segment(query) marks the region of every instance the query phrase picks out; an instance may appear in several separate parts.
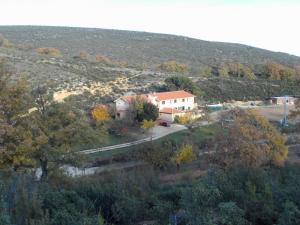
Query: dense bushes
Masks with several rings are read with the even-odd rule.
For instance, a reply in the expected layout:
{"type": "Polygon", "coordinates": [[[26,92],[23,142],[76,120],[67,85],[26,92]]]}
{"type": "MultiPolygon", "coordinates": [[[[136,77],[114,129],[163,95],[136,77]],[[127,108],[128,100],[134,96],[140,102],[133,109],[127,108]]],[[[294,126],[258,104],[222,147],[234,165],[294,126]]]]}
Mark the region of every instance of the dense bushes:
{"type": "Polygon", "coordinates": [[[300,95],[300,83],[297,81],[267,81],[262,79],[250,80],[232,78],[226,79],[222,79],[217,77],[204,80],[197,82],[198,87],[202,90],[203,94],[203,98],[208,101],[221,101],[221,102],[233,100],[263,100],[267,98],[272,96],[291,95],[300,95]]]}
{"type": "Polygon", "coordinates": [[[300,221],[300,194],[298,188],[300,184],[300,168],[296,164],[280,168],[264,168],[248,169],[240,167],[231,169],[227,171],[217,171],[211,172],[195,182],[184,182],[170,185],[166,184],[160,184],[156,174],[149,168],[135,170],[131,172],[114,173],[113,176],[89,177],[75,179],[53,180],[49,183],[37,183],[29,177],[11,176],[7,179],[1,179],[1,204],[0,221],[6,225],[35,225],[39,224],[48,225],[89,225],[118,224],[127,225],[136,224],[145,220],[154,221],[158,224],[173,224],[172,219],[177,214],[177,224],[197,224],[210,225],[214,224],[257,225],[297,225],[300,221]]]}
{"type": "Polygon", "coordinates": [[[173,77],[166,78],[165,81],[166,85],[166,89],[169,91],[184,90],[192,93],[195,95],[200,95],[202,94],[201,91],[191,79],[187,77],[183,76],[171,76],[173,77]]]}

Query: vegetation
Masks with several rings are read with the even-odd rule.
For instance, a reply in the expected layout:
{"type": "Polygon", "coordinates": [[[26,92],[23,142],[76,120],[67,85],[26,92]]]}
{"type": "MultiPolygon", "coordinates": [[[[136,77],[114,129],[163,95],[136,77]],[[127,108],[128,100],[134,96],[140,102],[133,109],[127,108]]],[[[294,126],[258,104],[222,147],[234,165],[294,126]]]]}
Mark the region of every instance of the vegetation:
{"type": "Polygon", "coordinates": [[[190,78],[182,76],[173,76],[166,79],[165,80],[166,85],[166,89],[170,91],[180,90],[184,90],[192,93],[196,95],[201,95],[201,91],[200,90],[190,78]]]}
{"type": "Polygon", "coordinates": [[[220,66],[218,73],[219,73],[219,76],[224,77],[228,77],[230,76],[235,77],[246,78],[251,80],[256,78],[256,77],[251,69],[248,67],[239,63],[230,63],[228,64],[227,64],[220,66]]]}
{"type": "Polygon", "coordinates": [[[185,144],[181,146],[181,147],[176,153],[174,157],[174,160],[177,166],[179,167],[182,163],[186,163],[192,161],[196,159],[196,156],[193,150],[193,146],[190,144],[185,144]]]}
{"type": "MultiPolygon", "coordinates": [[[[74,58],[68,58],[68,54],[78,54],[82,47],[76,40],[82,40],[82,29],[71,28],[66,32],[60,28],[6,28],[0,27],[1,32],[9,30],[7,38],[16,44],[23,40],[33,40],[36,49],[52,37],[52,31],[69,41],[51,45],[58,49],[64,49],[64,58],[57,59],[47,53],[48,57],[19,50],[6,48],[1,43],[0,50],[10,62],[18,64],[16,68],[28,69],[28,83],[9,71],[4,63],[0,63],[0,224],[11,225],[121,225],[145,224],[147,220],[154,224],[253,225],[300,225],[300,165],[284,163],[288,153],[283,136],[264,118],[254,111],[232,111],[221,122],[205,127],[193,127],[140,146],[99,153],[98,158],[90,156],[89,161],[84,161],[84,166],[91,167],[115,164],[112,170],[96,175],[74,177],[66,176],[61,167],[71,165],[78,166],[85,158],[75,152],[105,143],[108,138],[116,143],[127,140],[130,126],[140,124],[145,129],[150,129],[158,115],[158,109],[150,103],[138,99],[132,102],[130,117],[126,120],[111,120],[109,109],[102,105],[116,99],[116,95],[141,85],[140,92],[148,92],[146,84],[166,80],[166,90],[187,90],[210,101],[261,99],[274,95],[291,94],[299,95],[299,58],[279,53],[272,53],[246,46],[222,43],[208,43],[186,38],[157,34],[131,33],[118,31],[94,30],[85,33],[88,41],[85,52],[99,52],[113,59],[128,61],[132,67],[122,68],[120,61],[105,63],[105,59],[98,57],[99,63],[91,55],[81,54],[74,58]],[[52,93],[60,88],[55,83],[42,87],[37,85],[38,79],[68,84],[75,80],[80,85],[93,81],[102,82],[100,88],[110,81],[115,89],[113,94],[109,93],[110,88],[105,88],[102,94],[74,96],[61,103],[53,102],[52,93]],[[175,73],[191,73],[195,67],[204,78],[197,76],[192,79],[179,76],[169,77],[175,73]],[[177,61],[163,63],[167,71],[149,72],[156,65],[172,57],[177,61]],[[26,32],[22,35],[15,35],[17,29],[34,31],[39,30],[42,42],[31,35],[36,32],[26,32]],[[148,64],[145,71],[138,71],[133,65],[142,65],[145,60],[148,64]],[[25,67],[24,55],[34,66],[25,67]],[[133,82],[121,90],[121,82],[133,82]],[[113,81],[116,76],[125,77],[120,81],[113,81]],[[41,169],[42,179],[35,175],[41,169]],[[120,46],[129,46],[124,51],[120,51],[120,46]],[[177,62],[189,62],[187,66],[177,62]],[[176,170],[176,164],[180,167],[180,171],[176,170]]],[[[297,107],[294,114],[299,114],[297,107]]],[[[66,89],[73,90],[71,85],[66,89]]]]}
{"type": "Polygon", "coordinates": [[[56,58],[58,58],[62,57],[62,54],[60,50],[55,48],[43,47],[45,48],[37,48],[36,51],[37,53],[49,56],[56,58]]]}
{"type": "Polygon", "coordinates": [[[267,119],[254,110],[249,110],[245,111],[241,110],[234,110],[229,115],[224,118],[224,123],[229,123],[226,130],[221,130],[214,140],[216,153],[211,157],[224,167],[229,167],[237,165],[251,166],[259,166],[270,163],[277,165],[282,164],[286,158],[288,153],[288,149],[285,145],[285,141],[282,135],[271,125],[267,119]]]}
{"type": "Polygon", "coordinates": [[[139,122],[139,123],[145,120],[150,120],[155,121],[158,117],[158,108],[154,105],[151,103],[139,98],[136,98],[131,102],[129,112],[129,118],[134,122],[139,122]]]}
{"type": "Polygon", "coordinates": [[[110,117],[109,114],[107,107],[103,105],[96,105],[92,110],[91,112],[92,116],[93,119],[98,122],[103,122],[109,120],[110,117]]]}
{"type": "Polygon", "coordinates": [[[169,72],[173,72],[182,73],[187,72],[188,68],[187,65],[179,63],[175,61],[169,61],[165,62],[161,64],[160,64],[158,68],[164,71],[169,72]]]}
{"type": "MultiPolygon", "coordinates": [[[[141,128],[145,130],[150,132],[150,130],[154,128],[156,123],[154,123],[156,122],[152,120],[148,120],[144,119],[141,125],[141,128]]],[[[151,141],[152,139],[152,133],[150,133],[151,135],[151,141]]]]}
{"type": "Polygon", "coordinates": [[[190,114],[186,113],[185,115],[179,116],[175,116],[174,121],[176,123],[183,124],[187,124],[191,122],[192,122],[192,118],[190,114]]]}
{"type": "Polygon", "coordinates": [[[174,224],[174,214],[177,219],[177,224],[239,224],[268,225],[299,224],[299,193],[298,189],[299,183],[299,166],[294,165],[281,168],[247,168],[239,167],[224,171],[218,171],[208,174],[197,180],[178,183],[166,184],[161,183],[158,177],[151,168],[140,168],[130,172],[116,173],[112,176],[100,176],[84,177],[76,179],[58,178],[54,181],[42,184],[35,182],[29,177],[20,178],[16,177],[1,179],[1,204],[6,207],[1,212],[1,219],[7,225],[25,225],[36,224],[55,225],[62,224],[66,225],[101,224],[137,224],[145,220],[152,221],[156,224],[174,224]]]}
{"type": "MultiPolygon", "coordinates": [[[[71,109],[68,105],[60,103],[53,102],[49,96],[46,88],[39,87],[33,91],[31,97],[27,88],[24,82],[13,83],[9,78],[5,69],[2,69],[0,76],[0,106],[0,130],[1,137],[0,141],[1,155],[1,167],[9,169],[12,168],[16,170],[24,168],[36,168],[40,166],[42,171],[42,179],[47,179],[49,169],[56,170],[63,164],[75,162],[78,155],[74,152],[82,145],[86,146],[95,142],[104,131],[92,128],[82,114],[71,109]],[[28,111],[34,106],[34,110],[28,111]]],[[[0,67],[4,68],[3,63],[0,67]]]]}
{"type": "Polygon", "coordinates": [[[232,78],[224,79],[217,77],[213,77],[206,80],[199,80],[196,84],[201,90],[203,94],[201,97],[205,100],[211,102],[222,102],[234,100],[239,101],[260,100],[264,100],[269,97],[275,96],[290,95],[300,95],[300,85],[299,81],[279,81],[275,80],[269,81],[259,78],[255,80],[242,79],[232,78]]]}
{"type": "Polygon", "coordinates": [[[1,168],[12,168],[16,170],[20,167],[32,166],[34,163],[31,156],[37,145],[32,140],[32,135],[30,131],[30,122],[26,116],[28,113],[29,104],[28,103],[29,94],[26,88],[26,83],[20,81],[14,84],[9,82],[9,73],[5,67],[4,62],[0,63],[0,136],[1,134],[0,143],[0,153],[1,157],[0,164],[1,168]]]}
{"type": "Polygon", "coordinates": [[[0,47],[10,48],[13,47],[13,44],[6,38],[1,34],[0,35],[0,47]]]}

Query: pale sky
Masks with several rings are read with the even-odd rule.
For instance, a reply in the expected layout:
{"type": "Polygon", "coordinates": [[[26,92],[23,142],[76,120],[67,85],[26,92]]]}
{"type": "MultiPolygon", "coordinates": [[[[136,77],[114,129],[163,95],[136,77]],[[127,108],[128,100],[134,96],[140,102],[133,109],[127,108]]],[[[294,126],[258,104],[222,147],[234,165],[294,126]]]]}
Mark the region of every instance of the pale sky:
{"type": "Polygon", "coordinates": [[[300,0],[0,0],[0,25],[41,25],[87,27],[142,31],[181,35],[205,40],[240,43],[271,50],[285,52],[300,56],[300,0]]]}

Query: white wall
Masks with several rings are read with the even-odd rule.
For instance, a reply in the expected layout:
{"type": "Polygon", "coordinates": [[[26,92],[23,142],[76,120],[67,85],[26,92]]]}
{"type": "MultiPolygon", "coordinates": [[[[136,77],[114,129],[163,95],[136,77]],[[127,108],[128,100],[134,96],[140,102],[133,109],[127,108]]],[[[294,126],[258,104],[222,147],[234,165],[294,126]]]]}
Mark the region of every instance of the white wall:
{"type": "Polygon", "coordinates": [[[181,116],[185,115],[185,113],[169,114],[163,113],[159,113],[159,119],[170,122],[173,122],[176,116],[181,116]]]}
{"type": "Polygon", "coordinates": [[[166,108],[175,108],[179,109],[184,106],[185,111],[186,110],[190,109],[194,109],[195,108],[194,97],[190,97],[188,98],[184,98],[184,102],[183,103],[182,98],[176,99],[178,101],[176,102],[175,103],[175,99],[169,100],[164,100],[165,104],[163,104],[163,101],[161,101],[158,103],[158,107],[159,109],[166,108]]]}
{"type": "Polygon", "coordinates": [[[123,110],[127,110],[129,108],[129,104],[126,102],[120,99],[117,99],[115,103],[116,103],[116,111],[123,110]]]}

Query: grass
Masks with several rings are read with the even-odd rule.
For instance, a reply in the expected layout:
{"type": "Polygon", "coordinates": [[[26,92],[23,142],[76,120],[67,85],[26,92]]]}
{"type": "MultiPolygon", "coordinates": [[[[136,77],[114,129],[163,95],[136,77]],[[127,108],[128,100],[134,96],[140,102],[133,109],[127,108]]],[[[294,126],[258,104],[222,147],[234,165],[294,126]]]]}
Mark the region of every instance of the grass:
{"type": "MultiPolygon", "coordinates": [[[[179,132],[168,135],[160,139],[153,141],[153,145],[154,144],[160,145],[167,141],[170,141],[179,145],[182,143],[187,142],[191,142],[195,144],[195,145],[199,145],[205,140],[212,137],[217,130],[218,129],[218,125],[214,124],[212,125],[205,126],[203,127],[199,127],[191,130],[187,130],[179,131],[179,132]]],[[[91,154],[87,155],[89,159],[104,158],[109,158],[118,155],[127,153],[136,150],[138,150],[144,146],[142,145],[135,145],[137,146],[132,146],[123,148],[110,150],[111,151],[98,152],[91,154]]]]}

